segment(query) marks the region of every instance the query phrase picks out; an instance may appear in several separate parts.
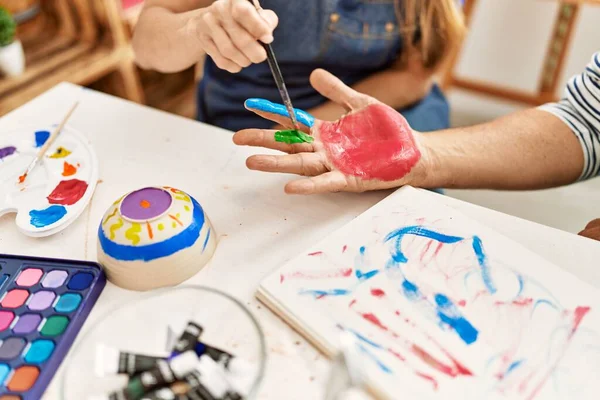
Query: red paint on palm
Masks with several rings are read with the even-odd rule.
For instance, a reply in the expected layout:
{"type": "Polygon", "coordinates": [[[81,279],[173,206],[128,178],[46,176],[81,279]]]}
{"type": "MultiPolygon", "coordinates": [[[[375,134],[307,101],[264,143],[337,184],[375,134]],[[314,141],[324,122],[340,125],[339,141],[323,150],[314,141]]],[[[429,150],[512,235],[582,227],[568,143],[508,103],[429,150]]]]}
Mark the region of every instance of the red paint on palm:
{"type": "Polygon", "coordinates": [[[421,157],[420,153],[410,127],[407,122],[398,112],[387,106],[380,104],[373,104],[357,112],[351,113],[334,122],[322,122],[319,126],[320,137],[327,151],[331,161],[337,169],[347,175],[359,177],[363,179],[376,179],[384,181],[393,181],[401,178],[408,174],[421,157]]]}

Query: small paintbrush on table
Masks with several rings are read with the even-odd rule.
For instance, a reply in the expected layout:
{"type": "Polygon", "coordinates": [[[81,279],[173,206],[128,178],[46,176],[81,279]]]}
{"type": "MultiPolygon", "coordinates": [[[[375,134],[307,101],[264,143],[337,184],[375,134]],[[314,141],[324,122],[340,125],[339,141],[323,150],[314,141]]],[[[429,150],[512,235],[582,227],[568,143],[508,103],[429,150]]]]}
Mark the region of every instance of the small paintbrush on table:
{"type": "Polygon", "coordinates": [[[32,160],[24,174],[19,177],[18,180],[19,184],[23,184],[30,173],[31,173],[39,161],[42,159],[49,148],[55,141],[64,127],[68,120],[71,116],[79,104],[78,100],[71,108],[67,114],[59,125],[52,133],[48,139],[41,148],[34,159],[32,160]]]}
{"type": "MultiPolygon", "coordinates": [[[[291,119],[293,127],[297,130],[299,130],[299,126],[290,97],[281,72],[271,45],[260,42],[266,50],[268,63],[281,96],[283,102],[291,119]]],[[[262,8],[257,0],[249,0],[255,7],[258,11],[262,8]]]]}

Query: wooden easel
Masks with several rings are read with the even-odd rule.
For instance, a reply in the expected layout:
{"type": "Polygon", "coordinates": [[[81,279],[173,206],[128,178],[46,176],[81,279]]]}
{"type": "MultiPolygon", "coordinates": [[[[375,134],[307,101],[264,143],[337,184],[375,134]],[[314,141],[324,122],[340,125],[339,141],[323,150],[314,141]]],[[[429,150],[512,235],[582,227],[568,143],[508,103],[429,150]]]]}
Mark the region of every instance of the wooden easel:
{"type": "MultiPolygon", "coordinates": [[[[557,100],[558,85],[572,41],[574,29],[580,9],[581,4],[586,3],[600,5],[600,0],[564,0],[559,2],[560,7],[555,19],[550,41],[543,63],[542,72],[536,93],[529,93],[484,82],[456,76],[455,69],[460,52],[457,52],[451,60],[450,65],[444,77],[442,84],[444,89],[458,88],[507,100],[523,103],[534,106],[557,100]]],[[[477,0],[465,0],[464,11],[467,25],[469,25],[477,0]]]]}
{"type": "Polygon", "coordinates": [[[59,83],[65,81],[84,86],[102,77],[113,75],[119,81],[115,85],[121,97],[144,104],[145,98],[134,61],[128,38],[129,34],[120,13],[120,6],[116,0],[45,0],[43,4],[42,15],[20,27],[19,35],[25,45],[27,67],[25,73],[18,77],[0,79],[0,116],[23,104],[59,83]]]}

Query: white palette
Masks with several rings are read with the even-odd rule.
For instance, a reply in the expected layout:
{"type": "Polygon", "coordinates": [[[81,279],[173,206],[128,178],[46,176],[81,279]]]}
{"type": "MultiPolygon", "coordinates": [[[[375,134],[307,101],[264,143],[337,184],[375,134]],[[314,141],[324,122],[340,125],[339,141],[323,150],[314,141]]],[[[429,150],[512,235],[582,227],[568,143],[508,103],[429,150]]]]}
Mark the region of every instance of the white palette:
{"type": "Polygon", "coordinates": [[[88,139],[79,132],[66,126],[60,135],[47,152],[47,156],[39,163],[23,184],[19,184],[19,178],[25,171],[38,152],[41,138],[48,136],[56,126],[34,126],[0,134],[0,216],[7,213],[16,213],[16,225],[23,234],[34,237],[50,236],[66,228],[81,214],[91,199],[98,180],[98,164],[95,153],[88,139]]]}

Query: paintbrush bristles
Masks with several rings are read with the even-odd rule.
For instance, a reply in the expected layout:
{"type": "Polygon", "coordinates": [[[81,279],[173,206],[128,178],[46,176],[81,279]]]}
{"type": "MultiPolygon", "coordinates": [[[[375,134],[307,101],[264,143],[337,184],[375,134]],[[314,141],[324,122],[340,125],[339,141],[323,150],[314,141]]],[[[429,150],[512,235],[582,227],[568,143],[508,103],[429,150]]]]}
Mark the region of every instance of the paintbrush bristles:
{"type": "Polygon", "coordinates": [[[69,119],[79,104],[79,100],[73,104],[73,105],[58,126],[52,133],[38,152],[36,156],[32,161],[28,167],[24,174],[19,177],[19,183],[22,184],[38,163],[40,159],[42,159],[47,151],[57,138],[69,119]]]}

